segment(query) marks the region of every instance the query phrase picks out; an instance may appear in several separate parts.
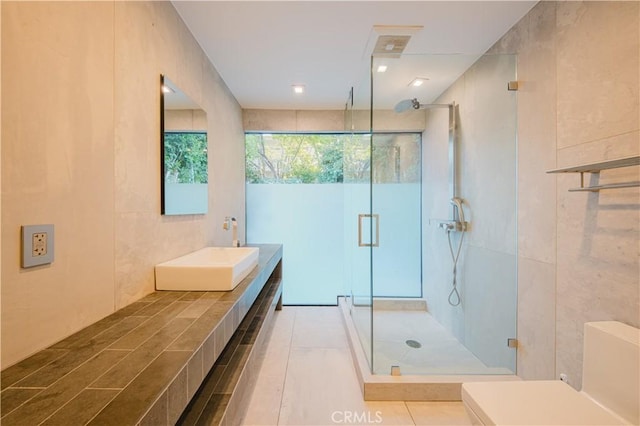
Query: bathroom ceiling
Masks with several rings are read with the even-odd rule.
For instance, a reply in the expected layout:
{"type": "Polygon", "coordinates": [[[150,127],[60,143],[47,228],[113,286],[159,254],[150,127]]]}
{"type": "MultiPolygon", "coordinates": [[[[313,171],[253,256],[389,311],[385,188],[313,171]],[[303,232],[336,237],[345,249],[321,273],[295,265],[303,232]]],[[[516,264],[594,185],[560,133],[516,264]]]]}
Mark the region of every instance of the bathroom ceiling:
{"type": "Polygon", "coordinates": [[[377,25],[402,26],[420,26],[424,27],[413,35],[404,52],[411,60],[388,59],[388,72],[376,76],[387,90],[376,90],[376,104],[390,108],[401,99],[417,96],[421,102],[430,102],[446,88],[535,5],[536,1],[187,1],[173,0],[174,6],[243,108],[292,109],[344,109],[350,87],[354,87],[356,103],[366,106],[371,53],[378,37],[373,27],[377,25]],[[415,77],[428,77],[428,81],[418,89],[407,85],[415,77]],[[305,85],[305,94],[293,94],[293,84],[305,85]]]}

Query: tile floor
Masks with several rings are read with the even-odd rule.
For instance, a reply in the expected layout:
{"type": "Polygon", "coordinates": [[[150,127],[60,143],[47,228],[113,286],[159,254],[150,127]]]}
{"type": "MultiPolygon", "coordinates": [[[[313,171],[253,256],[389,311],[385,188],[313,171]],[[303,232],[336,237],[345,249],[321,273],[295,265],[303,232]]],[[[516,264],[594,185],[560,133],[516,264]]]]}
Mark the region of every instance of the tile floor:
{"type": "Polygon", "coordinates": [[[245,425],[323,425],[350,424],[429,425],[470,425],[469,421],[461,402],[419,402],[399,401],[389,402],[363,401],[351,357],[339,309],[335,307],[284,307],[282,311],[276,312],[273,331],[244,422],[245,425]]]}

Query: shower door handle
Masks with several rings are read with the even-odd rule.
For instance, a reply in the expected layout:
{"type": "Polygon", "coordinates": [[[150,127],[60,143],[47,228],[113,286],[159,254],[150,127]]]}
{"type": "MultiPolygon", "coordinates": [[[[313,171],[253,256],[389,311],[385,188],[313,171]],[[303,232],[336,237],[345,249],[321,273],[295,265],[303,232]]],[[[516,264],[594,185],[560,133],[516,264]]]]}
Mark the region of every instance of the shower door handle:
{"type": "Polygon", "coordinates": [[[379,247],[379,214],[358,214],[358,247],[379,247]],[[370,229],[375,230],[375,239],[368,243],[367,242],[363,242],[362,238],[363,220],[366,218],[375,221],[375,226],[371,226],[370,229]]]}

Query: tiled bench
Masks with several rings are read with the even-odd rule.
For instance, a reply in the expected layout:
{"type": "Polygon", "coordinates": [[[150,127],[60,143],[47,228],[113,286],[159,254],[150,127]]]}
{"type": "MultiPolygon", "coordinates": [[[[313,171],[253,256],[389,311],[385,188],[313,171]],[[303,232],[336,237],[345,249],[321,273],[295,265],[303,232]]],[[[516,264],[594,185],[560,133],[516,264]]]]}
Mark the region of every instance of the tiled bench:
{"type": "Polygon", "coordinates": [[[282,245],[260,245],[259,266],[231,292],[177,292],[157,291],[15,365],[3,371],[1,379],[2,425],[101,425],[174,424],[198,389],[267,282],[280,288],[282,245]]]}

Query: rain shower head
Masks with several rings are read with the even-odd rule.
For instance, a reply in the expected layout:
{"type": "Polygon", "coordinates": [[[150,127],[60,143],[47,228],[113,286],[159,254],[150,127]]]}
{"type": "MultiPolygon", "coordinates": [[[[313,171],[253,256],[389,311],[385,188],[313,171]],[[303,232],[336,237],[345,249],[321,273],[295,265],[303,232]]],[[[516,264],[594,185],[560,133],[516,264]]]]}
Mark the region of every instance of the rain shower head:
{"type": "Polygon", "coordinates": [[[397,103],[394,109],[396,113],[402,113],[408,110],[413,109],[422,109],[445,108],[452,108],[456,106],[455,102],[448,104],[423,104],[418,101],[417,98],[403,100],[397,103]]]}
{"type": "Polygon", "coordinates": [[[395,112],[397,113],[401,113],[413,108],[414,109],[418,109],[420,108],[420,104],[416,97],[412,99],[406,99],[399,102],[394,108],[395,112]]]}

